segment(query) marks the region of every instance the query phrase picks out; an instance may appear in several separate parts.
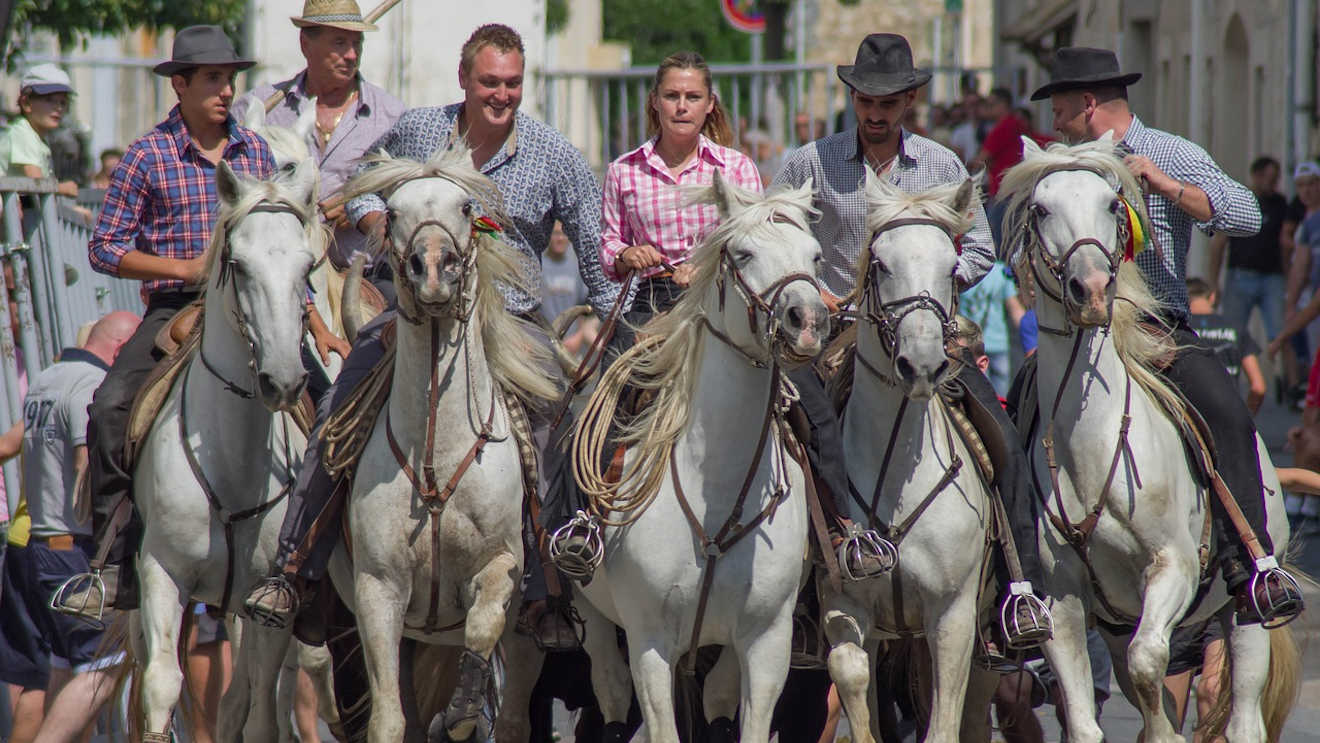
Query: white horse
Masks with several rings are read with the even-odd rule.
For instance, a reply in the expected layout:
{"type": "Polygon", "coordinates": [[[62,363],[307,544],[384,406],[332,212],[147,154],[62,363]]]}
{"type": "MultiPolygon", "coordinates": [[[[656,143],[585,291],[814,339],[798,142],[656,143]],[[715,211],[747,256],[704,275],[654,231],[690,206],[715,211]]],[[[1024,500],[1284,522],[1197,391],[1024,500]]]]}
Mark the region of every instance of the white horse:
{"type": "Polygon", "coordinates": [[[871,742],[879,733],[873,718],[871,678],[880,639],[925,636],[931,654],[933,699],[926,741],[989,740],[984,705],[967,704],[967,728],[961,722],[970,673],[982,697],[998,676],[972,666],[979,614],[978,598],[984,579],[984,559],[994,519],[988,488],[937,390],[953,371],[946,347],[954,335],[957,295],[954,272],[958,257],[954,238],[969,229],[977,192],[971,180],[910,195],[878,178],[868,177],[866,190],[871,241],[858,260],[859,315],[850,394],[842,418],[843,442],[852,494],[849,516],[857,523],[870,525],[894,543],[895,569],[871,580],[844,583],[841,592],[819,579],[825,634],[832,644],[827,663],[857,740],[871,742]]]}
{"type": "MultiPolygon", "coordinates": [[[[329,568],[337,589],[356,614],[368,670],[372,709],[368,733],[374,743],[401,741],[405,732],[399,685],[399,642],[404,635],[427,643],[463,646],[458,687],[443,715],[443,729],[453,740],[465,740],[475,731],[491,675],[491,657],[501,637],[512,632],[523,559],[522,535],[524,488],[518,445],[512,435],[508,394],[526,400],[554,400],[559,396],[552,353],[506,310],[499,285],[526,285],[513,250],[480,232],[482,212],[505,224],[497,187],[473,168],[467,148],[440,151],[426,164],[381,155],[347,187],[348,194],[386,193],[389,211],[388,237],[398,296],[397,338],[389,400],[358,463],[347,509],[350,554],[338,548],[329,568]]],[[[525,717],[530,688],[512,695],[506,687],[504,710],[525,717]]]]}
{"type": "MultiPolygon", "coordinates": [[[[1147,743],[1182,741],[1163,712],[1162,683],[1168,663],[1170,634],[1177,625],[1207,620],[1230,600],[1219,578],[1189,616],[1203,571],[1198,557],[1209,499],[1186,456],[1180,435],[1158,398],[1180,405],[1152,369],[1174,351],[1168,337],[1145,331],[1139,324],[1159,312],[1134,263],[1122,261],[1129,221],[1125,202],[1144,212],[1142,193],[1107,139],[1072,147],[1053,145],[1045,152],[1024,137],[1025,161],[1007,173],[1002,191],[1013,199],[1005,235],[1014,235],[1019,276],[1033,276],[1037,286],[1035,308],[1040,326],[1036,388],[1039,419],[1028,442],[1035,477],[1048,503],[1039,530],[1047,589],[1054,600],[1055,635],[1043,648],[1063,688],[1071,741],[1100,741],[1084,634],[1088,616],[1095,615],[1117,625],[1136,619],[1136,629],[1126,647],[1115,647],[1114,658],[1126,691],[1141,709],[1147,743]],[[1058,468],[1056,488],[1052,483],[1045,438],[1051,435],[1058,468]],[[1085,545],[1075,550],[1052,520],[1061,520],[1085,545]],[[1084,515],[1098,514],[1088,536],[1081,536],[1084,515]]],[[[1268,631],[1257,625],[1227,627],[1232,678],[1232,708],[1226,735],[1236,743],[1266,740],[1261,694],[1273,669],[1276,690],[1295,684],[1296,660],[1288,629],[1268,631]]],[[[1289,534],[1279,484],[1264,443],[1258,439],[1270,535],[1280,555],[1285,551],[1289,534]]],[[[1284,690],[1275,695],[1284,715],[1272,714],[1281,724],[1291,700],[1284,690]]]]}
{"type": "Polygon", "coordinates": [[[672,694],[675,665],[704,645],[726,645],[717,666],[706,679],[706,715],[726,725],[741,711],[741,741],[768,741],[771,714],[788,672],[792,610],[803,573],[808,525],[802,466],[791,455],[783,422],[784,384],[780,363],[801,363],[820,352],[829,318],[817,288],[822,253],[810,230],[812,186],[761,196],[727,184],[717,176],[703,198],[717,205],[723,222],[694,254],[695,276],[680,303],[645,326],[638,345],[620,357],[606,374],[576,426],[574,470],[605,524],[605,559],[577,602],[586,622],[586,648],[591,657],[593,685],[607,724],[626,720],[631,696],[628,672],[615,644],[614,624],[626,629],[632,674],[645,723],[638,740],[678,743],[672,694]],[[601,478],[604,441],[623,384],[653,391],[657,398],[622,431],[629,448],[619,484],[601,478]]]}
{"type": "MultiPolygon", "coordinates": [[[[241,590],[269,572],[284,511],[284,501],[306,441],[287,412],[301,397],[306,378],[298,351],[304,328],[306,275],[324,251],[325,238],[316,216],[317,175],[314,163],[299,166],[288,179],[262,182],[239,178],[222,161],[216,173],[220,210],[210,248],[200,349],[171,390],[142,448],[134,474],[134,499],[146,526],[138,560],[142,597],[140,616],[145,642],[143,705],[148,736],[165,736],[182,679],[177,652],[182,611],[193,599],[227,609],[236,585],[241,590]]],[[[253,627],[241,643],[230,688],[224,696],[219,722],[221,740],[271,741],[276,734],[275,677],[279,667],[264,660],[283,657],[290,634],[253,627]]]]}

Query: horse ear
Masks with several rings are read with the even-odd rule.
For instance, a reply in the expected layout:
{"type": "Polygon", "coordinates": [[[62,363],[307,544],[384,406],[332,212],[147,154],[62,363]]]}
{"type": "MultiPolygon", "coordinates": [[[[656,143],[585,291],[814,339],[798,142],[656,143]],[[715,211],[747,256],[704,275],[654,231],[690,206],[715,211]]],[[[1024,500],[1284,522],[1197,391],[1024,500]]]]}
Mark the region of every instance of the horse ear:
{"type": "Polygon", "coordinates": [[[1043,150],[1035,140],[1028,136],[1022,134],[1021,139],[1023,146],[1024,159],[1028,159],[1034,156],[1042,154],[1043,150]]]}
{"type": "Polygon", "coordinates": [[[959,214],[966,214],[970,212],[974,200],[978,198],[976,182],[972,177],[968,177],[961,185],[956,192],[953,199],[952,208],[959,214]]]}
{"type": "Polygon", "coordinates": [[[293,128],[298,137],[304,140],[309,140],[316,124],[316,97],[314,96],[308,99],[293,128]]]}
{"type": "Polygon", "coordinates": [[[264,103],[259,99],[254,96],[247,96],[243,99],[248,103],[245,112],[243,116],[242,125],[246,128],[259,132],[264,128],[265,124],[266,113],[264,103]]]}
{"type": "Polygon", "coordinates": [[[719,170],[714,170],[710,190],[714,203],[717,207],[721,220],[729,217],[735,209],[736,202],[730,190],[731,186],[722,176],[719,170]]]}
{"type": "Polygon", "coordinates": [[[216,170],[216,180],[217,194],[224,203],[231,206],[237,202],[241,195],[242,185],[237,176],[226,161],[221,159],[216,170]]]}
{"type": "Polygon", "coordinates": [[[1096,141],[1105,142],[1113,142],[1115,138],[1115,133],[1113,129],[1109,129],[1100,136],[1096,141]]]}
{"type": "Polygon", "coordinates": [[[290,186],[294,192],[297,201],[310,206],[314,204],[317,198],[317,192],[319,185],[319,171],[314,160],[306,159],[297,164],[291,178],[290,186]]]}

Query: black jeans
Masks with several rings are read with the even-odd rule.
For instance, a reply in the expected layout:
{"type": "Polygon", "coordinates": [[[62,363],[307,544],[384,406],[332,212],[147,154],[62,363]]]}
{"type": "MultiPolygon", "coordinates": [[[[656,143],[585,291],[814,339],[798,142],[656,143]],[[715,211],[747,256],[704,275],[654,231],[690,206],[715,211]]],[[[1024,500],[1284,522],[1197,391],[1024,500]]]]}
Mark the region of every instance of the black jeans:
{"type": "Polygon", "coordinates": [[[608,366],[621,354],[634,345],[638,329],[655,316],[671,309],[683,295],[684,289],[667,277],[655,277],[640,280],[630,309],[623,314],[615,328],[613,336],[608,342],[604,366],[608,366]]]}
{"type": "MultiPolygon", "coordinates": [[[[1223,365],[1209,350],[1196,346],[1200,337],[1181,319],[1174,328],[1174,341],[1182,347],[1164,375],[1201,414],[1211,433],[1216,454],[1215,464],[1220,475],[1267,554],[1273,554],[1273,545],[1265,526],[1264,488],[1258,454],[1255,425],[1236,384],[1223,365]]],[[[1218,499],[1212,496],[1210,500],[1212,511],[1221,524],[1219,544],[1222,559],[1231,561],[1225,564],[1226,575],[1230,575],[1230,587],[1234,588],[1250,574],[1252,565],[1250,555],[1230,524],[1218,499]]]]}
{"type": "MultiPolygon", "coordinates": [[[[129,415],[135,396],[162,355],[155,347],[155,336],[180,310],[199,296],[196,292],[163,292],[150,295],[144,317],[132,336],[121,348],[113,364],[95,393],[90,408],[87,435],[88,460],[93,516],[93,527],[99,541],[105,538],[105,530],[120,501],[132,497],[132,474],[125,470],[123,459],[129,415]]],[[[132,558],[143,534],[140,519],[135,511],[130,524],[115,535],[107,559],[107,565],[121,565],[120,593],[126,595],[123,589],[135,584],[131,576],[132,558]]]]}

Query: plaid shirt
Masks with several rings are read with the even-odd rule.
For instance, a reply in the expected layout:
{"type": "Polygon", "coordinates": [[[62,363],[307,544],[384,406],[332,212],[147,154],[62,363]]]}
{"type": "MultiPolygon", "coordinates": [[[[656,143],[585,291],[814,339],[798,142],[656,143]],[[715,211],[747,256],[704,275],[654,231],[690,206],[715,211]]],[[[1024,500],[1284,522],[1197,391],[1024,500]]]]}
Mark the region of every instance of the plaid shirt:
{"type": "MultiPolygon", "coordinates": [[[[813,233],[821,245],[827,264],[826,283],[833,295],[844,296],[854,290],[856,263],[870,236],[866,226],[867,207],[864,188],[866,164],[858,145],[858,132],[854,130],[845,130],[807,144],[792,153],[774,180],[774,185],[785,184],[797,187],[812,179],[816,189],[814,205],[823,215],[813,226],[813,233]]],[[[903,130],[897,161],[886,177],[905,192],[914,193],[942,185],[962,181],[969,177],[965,166],[951,150],[927,138],[903,130]]],[[[965,288],[974,285],[989,271],[995,260],[994,244],[983,208],[977,204],[973,228],[963,239],[956,275],[965,288]]]]}
{"type": "MultiPolygon", "coordinates": [[[[608,314],[620,287],[604,276],[599,261],[601,191],[583,155],[554,128],[517,111],[514,126],[503,147],[479,169],[498,185],[513,227],[505,232],[504,240],[524,254],[523,268],[536,287],[541,285],[540,255],[548,245],[554,221],[559,220],[576,253],[581,275],[589,291],[589,303],[602,318],[608,314]]],[[[391,155],[425,162],[438,149],[451,147],[457,139],[457,127],[463,103],[456,103],[441,107],[427,107],[408,110],[389,131],[367,150],[373,153],[383,149],[391,155]]],[[[356,225],[366,213],[385,210],[386,202],[377,194],[367,194],[351,200],[346,209],[349,219],[356,225]]],[[[510,287],[504,287],[506,307],[514,313],[529,313],[539,306],[540,298],[510,287]]]]}
{"type": "Polygon", "coordinates": [[[1174,319],[1185,319],[1189,313],[1186,286],[1186,263],[1193,225],[1209,235],[1218,232],[1235,237],[1254,235],[1261,229],[1262,217],[1258,202],[1250,190],[1225,174],[1205,150],[1184,138],[1146,126],[1134,115],[1121,143],[1132,152],[1147,157],[1167,175],[1202,189],[1208,196],[1212,214],[1210,221],[1197,221],[1165,197],[1148,192],[1145,200],[1155,238],[1162,251],[1145,250],[1135,258],[1155,297],[1165,305],[1167,313],[1174,319]]]}
{"type": "MultiPolygon", "coordinates": [[[[681,187],[709,185],[716,170],[738,187],[762,192],[762,181],[754,163],[743,153],[714,143],[700,135],[696,158],[675,179],[655,149],[655,138],[609,164],[603,191],[600,260],[606,276],[621,282],[626,276],[615,270],[616,258],[625,248],[636,245],[652,245],[672,265],[688,260],[692,250],[721,221],[715,205],[682,205],[686,197],[681,187]]],[[[643,278],[665,271],[664,267],[655,267],[643,273],[643,278]]]]}
{"type": "MultiPolygon", "coordinates": [[[[95,270],[118,277],[122,256],[134,250],[170,259],[191,259],[204,252],[211,237],[218,204],[215,183],[216,166],[195,150],[177,104],[162,123],[132,144],[113,173],[99,218],[88,246],[90,263],[95,270]]],[[[273,157],[267,143],[253,132],[238,125],[232,117],[228,120],[229,139],[222,156],[236,173],[266,179],[276,172],[273,157]]],[[[143,282],[143,294],[182,288],[182,281],[156,279],[143,282]]]]}

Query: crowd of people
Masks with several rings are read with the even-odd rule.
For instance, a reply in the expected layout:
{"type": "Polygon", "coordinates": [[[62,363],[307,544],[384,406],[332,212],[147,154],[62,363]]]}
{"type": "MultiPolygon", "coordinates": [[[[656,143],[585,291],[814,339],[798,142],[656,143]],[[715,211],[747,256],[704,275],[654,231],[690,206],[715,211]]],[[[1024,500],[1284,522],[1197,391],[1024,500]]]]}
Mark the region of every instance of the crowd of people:
{"type": "MultiPolygon", "coordinates": [[[[848,305],[858,256],[867,239],[863,185],[868,172],[912,193],[984,172],[985,202],[960,244],[958,340],[972,361],[957,374],[965,395],[985,407],[1010,441],[1018,435],[1002,404],[1022,360],[1035,349],[1034,299],[1003,261],[1005,204],[997,192],[1004,173],[1023,158],[1022,136],[1046,145],[1028,106],[1003,87],[980,96],[975,76],[966,76],[956,105],[929,104],[921,124],[916,94],[931,76],[913,65],[907,40],[893,34],[871,34],[839,76],[849,89],[849,124],[826,136],[825,122],[800,111],[794,119],[795,150],[782,147],[763,130],[728,120],[700,54],[680,51],[659,64],[648,101],[648,138],[610,163],[602,187],[564,135],[520,111],[524,65],[522,39],[506,25],[482,25],[463,46],[458,69],[463,101],[412,110],[359,73],[364,34],[374,30],[352,0],[310,0],[294,22],[307,66],[297,76],[234,99],[235,72],[250,67],[216,26],[180,30],[171,60],[158,65],[179,99],[164,121],[123,151],[106,150],[91,183],[108,190],[88,252],[94,269],[143,283],[143,316],[114,312],[23,389],[23,418],[0,438],[0,459],[23,454],[23,492],[0,500],[8,545],[0,569],[0,677],[8,686],[11,741],[77,741],[110,697],[124,657],[105,643],[105,632],[69,617],[138,608],[133,559],[139,525],[113,518],[122,503],[131,502],[131,469],[123,459],[126,419],[137,390],[161,356],[154,342],[159,329],[196,298],[216,209],[215,172],[220,163],[258,178],[275,174],[268,143],[237,123],[247,106],[266,106],[268,122],[287,126],[313,106],[317,124],[311,145],[322,176],[321,216],[336,234],[328,259],[340,270],[365,253],[369,281],[393,299],[393,265],[367,247],[385,228],[385,202],[373,193],[346,201],[339,192],[368,151],[421,159],[463,137],[472,149],[472,163],[499,186],[514,226],[503,235],[537,269],[533,291],[508,288],[508,311],[543,325],[579,303],[595,310],[564,339],[571,353],[586,353],[629,275],[636,283],[630,309],[609,344],[616,355],[632,344],[636,328],[675,305],[692,278],[688,259],[720,220],[715,207],[684,203],[684,187],[711,184],[715,174],[746,191],[814,183],[820,218],[810,227],[823,249],[822,295],[833,311],[848,305]]],[[[1251,164],[1249,192],[1186,140],[1144,126],[1128,107],[1125,89],[1141,76],[1120,73],[1111,52],[1062,49],[1051,83],[1032,97],[1052,100],[1055,133],[1069,141],[1096,139],[1109,127],[1126,148],[1129,168],[1146,180],[1151,219],[1165,250],[1137,257],[1168,309],[1167,322],[1195,351],[1178,354],[1167,375],[1195,403],[1218,394],[1207,414],[1221,450],[1235,453],[1223,473],[1248,520],[1263,537],[1260,467],[1236,448],[1268,392],[1264,368],[1277,367],[1276,395],[1305,407],[1301,425],[1290,434],[1299,467],[1320,471],[1320,368],[1310,363],[1320,339],[1320,163],[1302,162],[1294,173],[1296,200],[1279,194],[1280,164],[1267,156],[1251,164]],[[1215,232],[1207,277],[1183,275],[1193,226],[1215,232]],[[1258,345],[1246,328],[1258,311],[1266,334],[1258,345]],[[1229,404],[1242,384],[1246,405],[1229,404]]],[[[240,601],[253,620],[316,637],[316,617],[301,600],[325,575],[338,517],[320,454],[320,424],[384,353],[380,324],[365,327],[353,346],[333,337],[308,303],[317,351],[347,358],[339,378],[315,385],[319,420],[292,492],[272,576],[240,601]]],[[[991,662],[1003,661],[1003,646],[1030,647],[1048,638],[1048,611],[1013,598],[1043,595],[1025,460],[1015,459],[996,474],[1027,577],[1000,598],[1012,617],[977,652],[991,662]]],[[[0,160],[8,174],[42,177],[54,173],[47,139],[68,109],[69,77],[53,65],[38,65],[20,80],[19,115],[0,137],[0,160]]],[[[829,530],[835,547],[880,537],[849,521],[837,416],[816,371],[806,366],[792,373],[811,430],[811,467],[839,501],[829,530]]],[[[198,606],[187,669],[195,740],[214,735],[216,700],[227,679],[225,637],[205,606],[198,606]]],[[[1229,551],[1224,565],[1239,622],[1270,621],[1302,609],[1284,580],[1229,551]]],[[[1041,740],[1039,722],[1025,710],[1052,697],[1049,672],[1037,662],[1030,677],[1007,675],[996,703],[1008,740],[1041,740]]],[[[539,565],[530,570],[522,627],[548,649],[574,650],[578,641],[565,607],[538,578],[539,565]]],[[[1222,658],[1222,641],[1207,626],[1188,638],[1170,689],[1183,698],[1198,668],[1209,678],[1222,658]]],[[[781,739],[816,740],[829,720],[829,680],[801,686],[815,711],[778,722],[781,739]]],[[[864,580],[893,568],[862,546],[842,550],[849,573],[864,580]]],[[[1320,530],[1320,498],[1290,496],[1289,511],[1303,535],[1320,530]]],[[[317,739],[309,684],[299,684],[299,735],[304,742],[317,739]]],[[[1097,701],[1108,695],[1108,665],[1102,643],[1092,641],[1097,701]]],[[[580,554],[591,538],[585,526],[563,529],[563,554],[580,554]]],[[[76,196],[76,183],[61,183],[60,193],[76,196]]]]}

